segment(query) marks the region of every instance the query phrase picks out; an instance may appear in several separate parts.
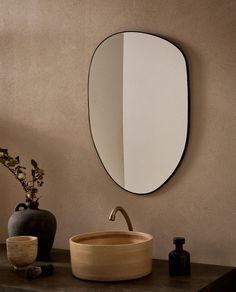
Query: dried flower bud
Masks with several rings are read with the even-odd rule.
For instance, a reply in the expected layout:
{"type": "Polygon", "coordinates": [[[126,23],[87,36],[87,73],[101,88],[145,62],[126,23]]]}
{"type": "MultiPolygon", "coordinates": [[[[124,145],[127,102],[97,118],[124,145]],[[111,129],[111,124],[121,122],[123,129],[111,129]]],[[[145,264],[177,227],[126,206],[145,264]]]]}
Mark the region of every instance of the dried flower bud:
{"type": "Polygon", "coordinates": [[[26,194],[26,198],[31,199],[31,195],[32,194],[28,193],[26,194]]]}
{"type": "Polygon", "coordinates": [[[17,175],[18,179],[23,180],[27,177],[26,176],[23,172],[21,172],[17,175]]]}
{"type": "Polygon", "coordinates": [[[32,181],[28,181],[27,184],[28,187],[33,187],[33,182],[32,181]]]}

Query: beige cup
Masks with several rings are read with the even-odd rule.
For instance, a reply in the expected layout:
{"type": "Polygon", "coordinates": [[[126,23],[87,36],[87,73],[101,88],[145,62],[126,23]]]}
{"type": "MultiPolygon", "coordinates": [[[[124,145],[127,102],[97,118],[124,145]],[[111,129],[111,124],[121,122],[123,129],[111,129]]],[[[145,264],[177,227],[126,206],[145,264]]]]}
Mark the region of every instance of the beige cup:
{"type": "Polygon", "coordinates": [[[37,237],[29,236],[15,236],[6,239],[7,253],[7,255],[8,259],[15,269],[23,269],[32,264],[36,260],[38,248],[38,239],[37,237]]]}

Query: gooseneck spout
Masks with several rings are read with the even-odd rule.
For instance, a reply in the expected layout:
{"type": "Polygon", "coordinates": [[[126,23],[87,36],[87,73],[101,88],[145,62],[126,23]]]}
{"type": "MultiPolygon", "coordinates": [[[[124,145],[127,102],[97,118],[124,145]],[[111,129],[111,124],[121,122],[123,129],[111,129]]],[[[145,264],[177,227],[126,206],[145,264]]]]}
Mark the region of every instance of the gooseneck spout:
{"type": "Polygon", "coordinates": [[[119,206],[116,207],[112,210],[110,215],[109,218],[110,221],[115,221],[115,217],[117,212],[120,211],[124,217],[128,226],[129,231],[133,231],[133,229],[131,221],[128,215],[124,209],[123,207],[119,206]]]}

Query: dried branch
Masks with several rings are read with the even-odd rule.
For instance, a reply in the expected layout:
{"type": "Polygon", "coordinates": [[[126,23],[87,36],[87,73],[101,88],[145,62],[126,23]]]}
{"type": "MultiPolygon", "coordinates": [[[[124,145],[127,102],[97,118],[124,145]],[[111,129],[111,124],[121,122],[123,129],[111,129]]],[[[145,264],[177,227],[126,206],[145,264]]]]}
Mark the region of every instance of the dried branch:
{"type": "Polygon", "coordinates": [[[31,162],[32,167],[31,172],[32,179],[31,180],[27,180],[26,174],[24,170],[26,169],[26,168],[20,165],[20,161],[19,156],[18,156],[14,158],[10,156],[7,149],[1,148],[0,149],[0,163],[2,163],[16,178],[21,184],[26,194],[25,199],[27,203],[38,203],[39,198],[35,195],[38,193],[38,187],[41,187],[43,184],[44,170],[40,169],[36,161],[32,159],[31,162]],[[35,185],[36,183],[37,187],[35,185]]]}

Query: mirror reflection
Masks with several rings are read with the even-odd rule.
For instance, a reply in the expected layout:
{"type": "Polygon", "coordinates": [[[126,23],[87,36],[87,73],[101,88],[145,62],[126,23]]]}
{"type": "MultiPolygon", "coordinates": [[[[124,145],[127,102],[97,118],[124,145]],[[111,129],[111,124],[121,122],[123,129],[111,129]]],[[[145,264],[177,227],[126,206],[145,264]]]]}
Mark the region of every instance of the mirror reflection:
{"type": "Polygon", "coordinates": [[[177,47],[165,39],[149,34],[137,32],[126,32],[113,35],[104,40],[96,49],[91,62],[89,76],[89,114],[91,131],[94,143],[99,156],[107,172],[116,183],[126,190],[138,194],[146,194],[152,192],[162,186],[171,176],[175,171],[181,160],[185,149],[188,129],[188,95],[187,72],[185,58],[177,47]]]}

